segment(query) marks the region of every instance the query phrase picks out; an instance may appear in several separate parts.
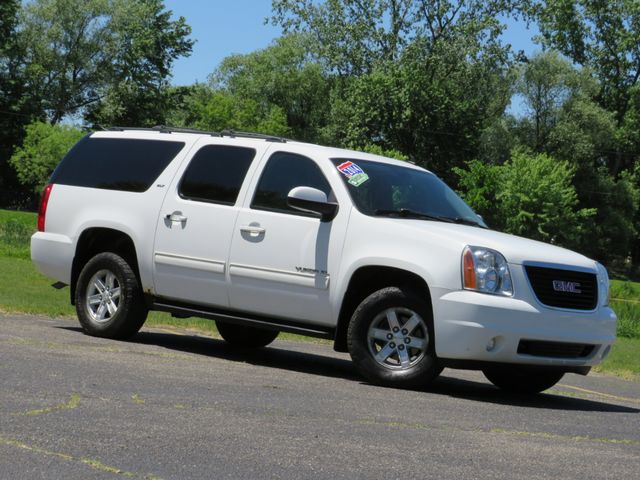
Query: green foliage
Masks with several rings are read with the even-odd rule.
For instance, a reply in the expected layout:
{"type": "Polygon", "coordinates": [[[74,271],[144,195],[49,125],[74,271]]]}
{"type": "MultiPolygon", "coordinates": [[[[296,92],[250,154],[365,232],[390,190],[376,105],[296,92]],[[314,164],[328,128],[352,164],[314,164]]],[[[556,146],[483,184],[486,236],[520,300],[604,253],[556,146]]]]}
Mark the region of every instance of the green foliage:
{"type": "Polygon", "coordinates": [[[580,250],[591,257],[604,263],[617,272],[623,272],[627,269],[627,263],[632,242],[637,239],[638,233],[635,221],[640,201],[640,193],[635,179],[627,172],[623,172],[618,179],[614,179],[605,168],[601,167],[588,176],[580,179],[581,192],[586,198],[580,203],[593,205],[597,212],[589,229],[589,234],[584,236],[580,244],[580,250]]]}
{"type": "Polygon", "coordinates": [[[251,99],[241,98],[236,97],[224,91],[214,90],[203,85],[197,85],[192,88],[181,92],[182,99],[179,104],[169,116],[170,123],[174,125],[216,131],[226,130],[249,131],[284,136],[289,135],[290,131],[287,125],[285,113],[278,106],[267,104],[261,104],[251,99]]]}
{"type": "Polygon", "coordinates": [[[16,15],[20,4],[18,0],[4,0],[0,5],[0,51],[2,51],[6,46],[14,32],[16,20],[16,15]]]}
{"type": "Polygon", "coordinates": [[[18,178],[22,184],[40,192],[48,180],[55,168],[69,150],[84,134],[81,130],[65,125],[54,125],[42,122],[35,122],[27,127],[27,131],[23,145],[16,150],[10,161],[17,174],[18,178]]]}
{"type": "Polygon", "coordinates": [[[29,81],[25,74],[21,60],[23,53],[18,41],[17,23],[20,4],[19,0],[3,0],[0,4],[0,200],[7,195],[11,196],[18,182],[7,161],[11,154],[15,144],[21,143],[24,133],[24,126],[43,113],[38,99],[33,97],[29,81]]]}
{"type": "Polygon", "coordinates": [[[0,257],[12,257],[26,259],[30,259],[30,238],[36,229],[36,216],[32,213],[0,210],[0,257]]]}
{"type": "Polygon", "coordinates": [[[513,59],[499,38],[504,26],[496,17],[497,13],[510,14],[514,1],[446,1],[442,2],[373,0],[364,2],[352,0],[329,0],[322,2],[307,0],[273,0],[273,21],[289,32],[308,32],[317,40],[313,51],[336,79],[332,89],[330,118],[324,136],[330,143],[345,146],[377,145],[386,150],[398,150],[422,166],[426,166],[450,181],[455,181],[450,169],[476,156],[481,130],[504,112],[510,96],[510,69],[513,59]]]}
{"type": "Polygon", "coordinates": [[[430,51],[440,41],[448,42],[451,38],[466,38],[471,45],[477,42],[483,42],[491,48],[496,46],[497,38],[503,27],[496,17],[510,13],[518,2],[507,0],[448,0],[437,2],[425,0],[363,0],[272,0],[272,22],[283,27],[285,32],[311,32],[316,41],[315,47],[318,54],[332,70],[343,76],[356,76],[370,72],[378,65],[392,63],[400,59],[408,46],[418,40],[430,51]]]}
{"type": "Polygon", "coordinates": [[[615,112],[622,118],[627,110],[628,90],[638,82],[637,70],[640,63],[640,3],[635,0],[602,1],[580,0],[569,2],[565,0],[548,0],[538,3],[536,12],[545,45],[555,48],[579,65],[589,66],[595,70],[600,80],[601,90],[600,94],[605,108],[615,112]]]}
{"type": "Polygon", "coordinates": [[[640,339],[640,283],[626,281],[612,280],[611,283],[610,293],[611,305],[618,316],[618,324],[617,335],[623,337],[640,339]]]}
{"type": "Polygon", "coordinates": [[[163,0],[145,0],[134,2],[124,2],[113,15],[113,28],[118,34],[118,51],[113,66],[117,82],[111,82],[104,90],[104,95],[100,102],[93,104],[85,117],[91,124],[103,125],[150,126],[166,123],[166,117],[171,105],[169,82],[173,63],[178,57],[190,55],[194,42],[188,38],[192,31],[182,16],[172,21],[172,12],[165,9],[163,0]]]}
{"type": "Polygon", "coordinates": [[[408,161],[410,159],[401,152],[397,150],[385,150],[378,145],[366,145],[359,150],[372,154],[377,155],[404,161],[408,161]]]}
{"type": "MultiPolygon", "coordinates": [[[[628,270],[628,257],[637,238],[638,189],[635,176],[622,172],[617,178],[611,175],[611,154],[620,146],[620,130],[616,125],[615,115],[598,104],[595,99],[600,87],[588,68],[577,69],[552,50],[535,56],[520,70],[518,90],[524,100],[527,115],[521,118],[506,117],[497,125],[484,131],[481,150],[483,162],[491,162],[493,158],[487,158],[487,152],[496,152],[499,160],[504,157],[505,148],[521,146],[544,153],[569,164],[575,172],[573,178],[580,208],[596,212],[589,229],[580,234],[580,238],[568,245],[606,264],[617,272],[628,270]]],[[[477,209],[482,212],[487,207],[482,205],[477,209]]],[[[491,225],[507,228],[498,222],[491,225]]]]}
{"type": "Polygon", "coordinates": [[[594,209],[578,209],[578,198],[572,182],[574,170],[568,163],[557,160],[544,154],[531,155],[523,151],[515,151],[509,163],[505,164],[499,193],[496,198],[500,204],[500,212],[505,218],[505,228],[509,233],[570,247],[575,247],[586,227],[586,220],[595,214],[594,209]]]}
{"type": "Polygon", "coordinates": [[[211,84],[214,89],[221,90],[239,99],[263,105],[267,104],[279,108],[285,115],[287,124],[294,139],[305,141],[318,141],[321,137],[321,132],[326,124],[330,106],[326,99],[329,97],[331,84],[322,66],[310,53],[312,42],[307,35],[298,34],[278,38],[270,47],[245,55],[233,55],[226,58],[211,76],[211,84]]]}
{"type": "MultiPolygon", "coordinates": [[[[544,45],[555,48],[577,64],[588,67],[594,71],[598,79],[599,87],[597,98],[599,104],[614,115],[617,125],[624,128],[629,110],[634,108],[633,96],[639,80],[638,69],[640,62],[640,2],[633,0],[604,1],[580,0],[569,2],[564,0],[537,1],[534,11],[538,21],[544,45]]],[[[632,167],[637,158],[638,150],[631,156],[620,147],[609,154],[611,172],[616,175],[622,170],[632,167]]]]}
{"type": "Polygon", "coordinates": [[[466,163],[466,169],[456,167],[452,170],[459,178],[458,184],[461,191],[461,196],[475,211],[481,215],[486,223],[492,228],[498,230],[504,230],[506,222],[498,199],[502,186],[502,179],[504,168],[497,165],[487,164],[477,160],[474,160],[466,163]]]}
{"type": "MultiPolygon", "coordinates": [[[[133,99],[149,109],[155,90],[165,85],[174,59],[190,53],[192,42],[186,39],[190,31],[183,18],[172,21],[161,0],[35,0],[24,5],[20,15],[20,41],[24,51],[24,63],[29,80],[34,86],[34,95],[41,99],[52,123],[57,123],[67,115],[82,112],[88,106],[96,103],[106,96],[117,106],[106,110],[113,115],[108,118],[139,120],[135,115],[125,115],[130,109],[141,108],[140,104],[128,104],[133,99]],[[117,109],[118,104],[124,112],[117,109]]],[[[103,120],[98,112],[93,112],[94,119],[103,120]]]]}
{"type": "Polygon", "coordinates": [[[597,212],[593,209],[579,208],[577,195],[572,181],[575,170],[566,162],[557,160],[545,154],[532,154],[522,150],[516,150],[509,161],[503,165],[487,165],[475,160],[467,164],[467,169],[456,169],[465,200],[495,228],[502,229],[509,233],[560,245],[575,248],[578,244],[587,227],[587,221],[597,212]]]}

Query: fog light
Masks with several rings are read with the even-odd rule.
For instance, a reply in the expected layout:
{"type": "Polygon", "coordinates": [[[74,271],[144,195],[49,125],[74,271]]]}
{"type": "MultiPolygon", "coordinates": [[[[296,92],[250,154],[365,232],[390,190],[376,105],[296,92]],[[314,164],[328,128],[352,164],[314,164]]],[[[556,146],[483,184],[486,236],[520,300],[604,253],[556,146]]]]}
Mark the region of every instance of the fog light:
{"type": "Polygon", "coordinates": [[[496,337],[492,338],[486,345],[486,351],[489,352],[493,351],[495,349],[496,345],[496,337]]]}
{"type": "Polygon", "coordinates": [[[609,353],[611,349],[611,345],[608,345],[603,351],[601,355],[601,359],[605,359],[609,353]]]}

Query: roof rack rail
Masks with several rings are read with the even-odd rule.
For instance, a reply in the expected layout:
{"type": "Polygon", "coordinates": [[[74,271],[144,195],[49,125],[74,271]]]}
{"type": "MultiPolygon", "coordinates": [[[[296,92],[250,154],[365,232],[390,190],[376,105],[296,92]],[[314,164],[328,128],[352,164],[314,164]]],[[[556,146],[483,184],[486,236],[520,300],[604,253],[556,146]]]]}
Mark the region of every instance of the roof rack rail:
{"type": "Polygon", "coordinates": [[[289,140],[285,138],[271,135],[230,130],[223,130],[219,132],[207,131],[196,129],[160,125],[149,128],[133,127],[123,127],[115,126],[108,129],[111,131],[125,131],[129,130],[136,131],[156,131],[160,133],[188,133],[209,135],[216,137],[220,137],[260,139],[271,142],[285,143],[289,140]]]}

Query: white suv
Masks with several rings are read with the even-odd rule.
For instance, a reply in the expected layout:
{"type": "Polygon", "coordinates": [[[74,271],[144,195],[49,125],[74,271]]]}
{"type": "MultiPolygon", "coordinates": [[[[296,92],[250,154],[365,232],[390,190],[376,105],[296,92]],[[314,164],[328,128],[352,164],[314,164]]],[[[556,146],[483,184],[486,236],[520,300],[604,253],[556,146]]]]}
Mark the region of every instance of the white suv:
{"type": "Polygon", "coordinates": [[[112,338],[129,338],[141,328],[149,310],[167,311],[178,317],[198,316],[215,320],[222,337],[230,344],[245,348],[266,346],[282,331],[332,339],[336,350],[349,352],[358,370],[373,383],[412,388],[432,381],[444,367],[481,369],[493,384],[512,391],[539,392],[555,384],[567,371],[584,374],[606,357],[615,339],[617,317],[608,305],[608,275],[602,265],[570,250],[490,230],[472,210],[435,175],[412,164],[369,154],[294,142],[267,136],[231,132],[213,133],[158,127],[151,129],[117,129],[93,133],[81,140],[60,163],[44,192],[38,221],[39,231],[31,238],[32,259],[43,273],[69,286],[81,325],[88,334],[112,338]]]}

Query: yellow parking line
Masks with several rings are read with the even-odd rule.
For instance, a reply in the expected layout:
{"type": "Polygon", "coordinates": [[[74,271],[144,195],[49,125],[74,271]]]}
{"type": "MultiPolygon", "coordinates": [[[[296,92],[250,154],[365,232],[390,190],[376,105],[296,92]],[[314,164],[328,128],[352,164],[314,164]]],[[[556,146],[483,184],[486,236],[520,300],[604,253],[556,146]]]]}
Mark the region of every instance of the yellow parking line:
{"type": "Polygon", "coordinates": [[[573,386],[568,385],[564,384],[558,384],[558,386],[590,394],[596,395],[621,401],[634,403],[636,404],[640,404],[640,399],[631,398],[627,397],[623,397],[605,393],[573,386]]]}

